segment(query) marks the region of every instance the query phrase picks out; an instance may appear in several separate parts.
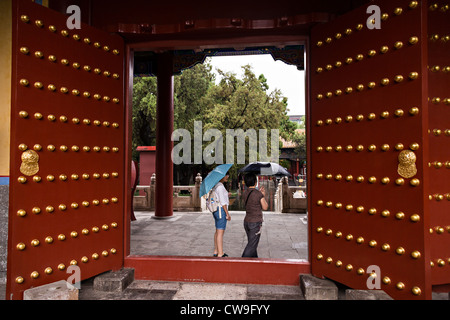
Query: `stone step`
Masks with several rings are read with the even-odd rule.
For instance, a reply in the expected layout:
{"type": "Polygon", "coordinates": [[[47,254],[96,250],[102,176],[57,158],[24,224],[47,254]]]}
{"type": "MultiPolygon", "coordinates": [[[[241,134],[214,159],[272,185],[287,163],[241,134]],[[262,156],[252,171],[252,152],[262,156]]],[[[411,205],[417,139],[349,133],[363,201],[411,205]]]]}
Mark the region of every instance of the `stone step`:
{"type": "Polygon", "coordinates": [[[305,300],[394,300],[382,290],[358,290],[347,288],[337,284],[331,280],[318,278],[310,274],[300,275],[300,286],[304,296],[305,300]]]}
{"type": "Polygon", "coordinates": [[[28,289],[24,291],[23,298],[25,300],[78,300],[78,296],[79,290],[73,285],[64,280],[59,281],[44,285],[28,289]]]}
{"type": "Polygon", "coordinates": [[[304,296],[305,300],[338,300],[338,288],[334,282],[330,280],[318,278],[310,274],[301,274],[300,277],[300,286],[304,296]]]}
{"type": "Polygon", "coordinates": [[[93,286],[94,290],[102,291],[107,292],[120,292],[126,289],[134,280],[134,269],[130,268],[124,268],[117,271],[110,271],[97,276],[94,279],[93,286]]]}
{"type": "Polygon", "coordinates": [[[383,291],[381,290],[362,290],[346,289],[345,292],[345,300],[393,300],[390,296],[383,291]]]}

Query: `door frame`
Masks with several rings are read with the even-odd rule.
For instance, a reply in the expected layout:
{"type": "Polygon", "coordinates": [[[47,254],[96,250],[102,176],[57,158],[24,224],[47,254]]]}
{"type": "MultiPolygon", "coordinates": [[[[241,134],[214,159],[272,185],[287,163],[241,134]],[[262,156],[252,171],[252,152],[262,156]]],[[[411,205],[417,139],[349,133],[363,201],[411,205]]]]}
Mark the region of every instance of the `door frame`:
{"type": "MultiPolygon", "coordinates": [[[[127,192],[125,199],[124,230],[124,267],[135,268],[135,279],[152,280],[210,282],[291,285],[299,285],[299,274],[311,274],[311,253],[310,224],[308,224],[308,261],[288,259],[277,259],[259,258],[255,259],[241,258],[218,259],[206,257],[188,256],[168,256],[130,255],[130,228],[131,224],[130,210],[133,199],[131,192],[127,192]]],[[[309,64],[309,36],[280,35],[232,37],[214,40],[208,39],[191,40],[156,41],[126,44],[126,58],[125,65],[126,85],[125,83],[126,107],[125,121],[126,125],[126,164],[131,163],[132,113],[133,78],[133,61],[135,51],[150,51],[159,52],[169,50],[186,50],[196,48],[223,48],[249,46],[261,46],[282,44],[287,45],[291,44],[304,45],[306,57],[305,70],[305,97],[306,129],[309,134],[310,71],[309,64]]],[[[125,169],[125,190],[131,190],[131,166],[127,165],[125,169]]],[[[307,170],[310,171],[309,153],[307,153],[307,170]]],[[[308,134],[307,141],[307,150],[309,150],[310,139],[308,134]]],[[[308,197],[308,207],[310,207],[310,197],[308,197]]]]}

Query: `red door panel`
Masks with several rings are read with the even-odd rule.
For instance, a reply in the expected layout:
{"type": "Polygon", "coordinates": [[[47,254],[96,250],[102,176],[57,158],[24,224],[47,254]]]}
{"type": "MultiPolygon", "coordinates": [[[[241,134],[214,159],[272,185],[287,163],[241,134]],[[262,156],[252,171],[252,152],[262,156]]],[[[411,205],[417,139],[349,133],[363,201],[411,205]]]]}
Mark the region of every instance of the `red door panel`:
{"type": "Polygon", "coordinates": [[[426,31],[426,2],[406,1],[379,1],[371,3],[380,6],[382,16],[381,29],[369,29],[366,24],[369,15],[366,6],[313,29],[311,39],[311,105],[310,114],[311,136],[311,193],[312,273],[318,276],[330,278],[354,288],[368,289],[367,282],[376,283],[369,274],[376,265],[380,288],[396,299],[422,299],[431,297],[430,262],[428,239],[428,178],[427,102],[426,31]]]}
{"type": "Polygon", "coordinates": [[[67,17],[32,2],[19,0],[14,2],[13,13],[13,61],[11,131],[11,168],[7,299],[20,299],[25,289],[68,278],[67,268],[73,264],[79,265],[81,280],[108,270],[121,268],[123,259],[124,131],[123,54],[124,44],[120,37],[111,35],[83,24],[81,29],[68,30],[66,26],[67,17]]]}
{"type": "Polygon", "coordinates": [[[439,2],[434,2],[429,4],[428,19],[428,36],[429,96],[428,106],[429,112],[429,132],[428,136],[429,142],[429,174],[431,183],[429,192],[430,222],[431,272],[433,285],[450,284],[450,218],[449,214],[450,208],[450,110],[450,11],[449,3],[439,2]]]}

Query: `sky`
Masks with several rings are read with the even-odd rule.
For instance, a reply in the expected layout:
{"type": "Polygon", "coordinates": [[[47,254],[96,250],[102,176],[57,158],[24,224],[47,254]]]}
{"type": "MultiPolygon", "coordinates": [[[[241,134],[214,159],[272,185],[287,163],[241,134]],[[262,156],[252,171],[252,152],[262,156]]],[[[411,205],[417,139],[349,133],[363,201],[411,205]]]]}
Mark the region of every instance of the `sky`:
{"type": "Polygon", "coordinates": [[[242,78],[242,65],[250,64],[254,73],[257,77],[262,73],[266,77],[270,92],[278,88],[288,99],[288,115],[305,115],[305,83],[304,81],[305,75],[304,71],[299,71],[296,66],[289,65],[281,61],[275,61],[270,54],[263,54],[259,55],[224,56],[213,57],[209,60],[214,72],[218,68],[225,72],[235,72],[239,78],[242,78]]]}

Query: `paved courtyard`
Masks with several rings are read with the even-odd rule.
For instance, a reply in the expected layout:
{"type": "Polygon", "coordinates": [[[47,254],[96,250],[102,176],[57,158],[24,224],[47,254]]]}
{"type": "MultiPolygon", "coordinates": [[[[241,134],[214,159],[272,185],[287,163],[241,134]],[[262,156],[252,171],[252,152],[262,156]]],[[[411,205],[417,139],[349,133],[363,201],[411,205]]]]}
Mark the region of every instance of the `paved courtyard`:
{"type": "MultiPolygon", "coordinates": [[[[137,220],[131,222],[131,255],[162,255],[185,256],[212,256],[214,247],[213,237],[215,230],[212,214],[208,212],[174,212],[173,217],[166,219],[153,219],[154,212],[135,211],[137,220]]],[[[284,214],[272,212],[265,212],[261,238],[258,248],[259,258],[290,259],[308,259],[308,228],[306,214],[284,214]]],[[[246,212],[240,211],[230,211],[231,219],[228,223],[224,238],[224,252],[231,257],[240,257],[248,241],[242,224],[246,212]]]]}

